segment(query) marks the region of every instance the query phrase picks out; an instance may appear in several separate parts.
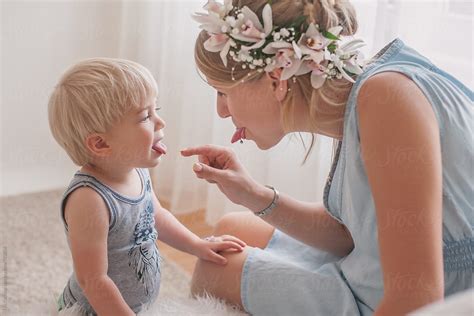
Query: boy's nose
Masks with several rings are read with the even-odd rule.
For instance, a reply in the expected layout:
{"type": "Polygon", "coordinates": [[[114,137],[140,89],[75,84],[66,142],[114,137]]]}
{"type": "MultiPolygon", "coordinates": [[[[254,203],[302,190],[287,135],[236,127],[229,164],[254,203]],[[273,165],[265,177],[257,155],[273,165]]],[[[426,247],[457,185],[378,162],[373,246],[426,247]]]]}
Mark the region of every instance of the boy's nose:
{"type": "Polygon", "coordinates": [[[163,129],[166,125],[165,121],[161,118],[161,117],[157,116],[157,119],[155,123],[155,130],[163,129]]]}

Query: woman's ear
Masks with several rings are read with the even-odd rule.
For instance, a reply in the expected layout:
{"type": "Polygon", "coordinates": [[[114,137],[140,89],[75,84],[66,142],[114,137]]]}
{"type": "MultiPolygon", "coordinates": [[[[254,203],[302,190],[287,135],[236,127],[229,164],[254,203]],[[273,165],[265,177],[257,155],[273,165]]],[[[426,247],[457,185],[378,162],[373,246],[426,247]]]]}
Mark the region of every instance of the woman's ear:
{"type": "Polygon", "coordinates": [[[270,79],[273,91],[274,94],[277,100],[281,102],[285,99],[288,89],[288,84],[287,80],[280,80],[281,76],[282,70],[281,68],[276,68],[276,69],[270,72],[266,72],[267,77],[270,79]]]}
{"type": "Polygon", "coordinates": [[[101,158],[105,157],[111,152],[111,148],[107,143],[103,135],[95,133],[96,134],[92,134],[88,135],[85,141],[86,147],[90,153],[97,157],[101,157],[101,158]]]}

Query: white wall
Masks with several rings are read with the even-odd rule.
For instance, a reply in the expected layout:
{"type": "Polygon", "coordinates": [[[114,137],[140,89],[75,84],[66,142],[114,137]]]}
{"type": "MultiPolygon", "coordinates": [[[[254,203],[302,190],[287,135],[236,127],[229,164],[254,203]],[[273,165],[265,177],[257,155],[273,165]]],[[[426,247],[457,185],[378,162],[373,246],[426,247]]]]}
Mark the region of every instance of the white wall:
{"type": "Polygon", "coordinates": [[[63,187],[67,185],[77,167],[72,164],[63,150],[56,144],[49,131],[47,116],[47,103],[50,92],[65,68],[80,59],[97,56],[114,56],[118,51],[118,40],[121,15],[121,2],[95,1],[73,1],[27,2],[1,1],[1,141],[1,180],[0,195],[8,195],[34,191],[39,191],[63,187]]]}
{"type": "MultiPolygon", "coordinates": [[[[177,30],[159,29],[159,25],[169,25],[173,23],[183,31],[192,26],[190,33],[199,31],[194,24],[187,26],[180,18],[188,22],[190,13],[202,6],[206,0],[180,1],[144,1],[139,2],[95,0],[77,1],[0,1],[1,21],[0,52],[1,56],[0,113],[0,196],[27,192],[61,188],[67,185],[76,168],[50,135],[47,119],[47,103],[50,92],[64,70],[79,59],[98,56],[121,57],[136,60],[152,70],[159,84],[164,108],[163,115],[168,121],[167,136],[170,153],[157,172],[160,179],[165,179],[158,188],[162,196],[171,196],[170,190],[176,183],[195,192],[198,185],[190,168],[176,152],[185,145],[202,144],[194,139],[203,139],[217,143],[220,137],[207,134],[221,134],[232,127],[228,121],[211,122],[216,115],[213,107],[209,107],[209,116],[206,120],[202,117],[208,115],[204,107],[194,106],[197,101],[207,105],[213,92],[200,81],[192,84],[193,94],[185,90],[188,77],[196,75],[194,69],[184,77],[169,70],[179,64],[193,63],[192,59],[182,57],[191,52],[193,40],[184,41],[182,37],[175,38],[177,30]],[[183,95],[193,101],[192,111],[181,104],[183,95]],[[191,124],[193,120],[200,122],[191,134],[182,127],[191,124]],[[171,53],[174,60],[168,60],[171,53]]],[[[446,70],[471,87],[473,83],[472,70],[472,4],[450,0],[417,1],[391,0],[353,0],[357,10],[360,24],[358,36],[366,40],[368,46],[362,50],[369,58],[397,35],[446,70]]],[[[242,155],[265,160],[272,152],[255,154],[253,148],[242,150],[242,155]]],[[[247,165],[254,176],[272,180],[272,174],[263,174],[258,168],[247,165]]],[[[321,174],[325,174],[324,163],[316,160],[328,158],[312,154],[313,163],[321,164],[321,174]]],[[[292,167],[284,162],[289,179],[296,179],[292,167]]],[[[181,201],[183,195],[176,195],[171,200],[181,201]]],[[[299,189],[294,195],[303,194],[313,195],[299,189]]],[[[282,157],[274,155],[276,164],[282,157]]],[[[177,204],[174,209],[185,209],[177,204]]],[[[287,146],[284,142],[280,148],[287,146]]]]}

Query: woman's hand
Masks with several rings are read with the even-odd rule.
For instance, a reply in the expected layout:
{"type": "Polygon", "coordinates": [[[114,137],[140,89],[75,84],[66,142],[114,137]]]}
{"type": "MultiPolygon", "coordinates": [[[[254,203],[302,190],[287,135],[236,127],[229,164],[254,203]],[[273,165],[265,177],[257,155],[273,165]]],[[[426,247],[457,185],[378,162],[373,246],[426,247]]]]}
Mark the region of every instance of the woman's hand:
{"type": "Polygon", "coordinates": [[[193,169],[198,178],[202,178],[211,183],[215,183],[222,192],[234,203],[251,208],[251,201],[255,200],[255,196],[258,195],[259,191],[265,190],[265,187],[260,185],[251,178],[239,161],[234,151],[229,148],[212,145],[206,145],[197,147],[182,149],[181,154],[186,157],[198,155],[199,163],[194,164],[193,169]]]}
{"type": "Polygon", "coordinates": [[[193,254],[202,259],[213,262],[217,264],[225,265],[227,262],[226,258],[218,254],[220,251],[229,250],[241,252],[246,245],[243,241],[233,236],[227,235],[217,236],[219,237],[211,236],[203,239],[199,239],[194,245],[193,254]]]}

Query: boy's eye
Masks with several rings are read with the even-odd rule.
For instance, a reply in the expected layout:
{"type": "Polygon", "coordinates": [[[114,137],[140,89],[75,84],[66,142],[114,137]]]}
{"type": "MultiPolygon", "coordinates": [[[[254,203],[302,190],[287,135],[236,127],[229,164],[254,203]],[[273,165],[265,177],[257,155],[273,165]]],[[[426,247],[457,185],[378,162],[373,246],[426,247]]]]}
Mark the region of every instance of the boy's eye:
{"type": "MultiPolygon", "coordinates": [[[[148,114],[148,115],[140,121],[144,122],[147,121],[151,116],[151,114],[148,114]]],[[[154,108],[155,112],[155,113],[159,111],[160,109],[161,111],[161,107],[156,107],[154,108]]]]}
{"type": "Polygon", "coordinates": [[[218,91],[217,93],[218,97],[222,97],[226,95],[225,94],[221,92],[218,91]]]}

